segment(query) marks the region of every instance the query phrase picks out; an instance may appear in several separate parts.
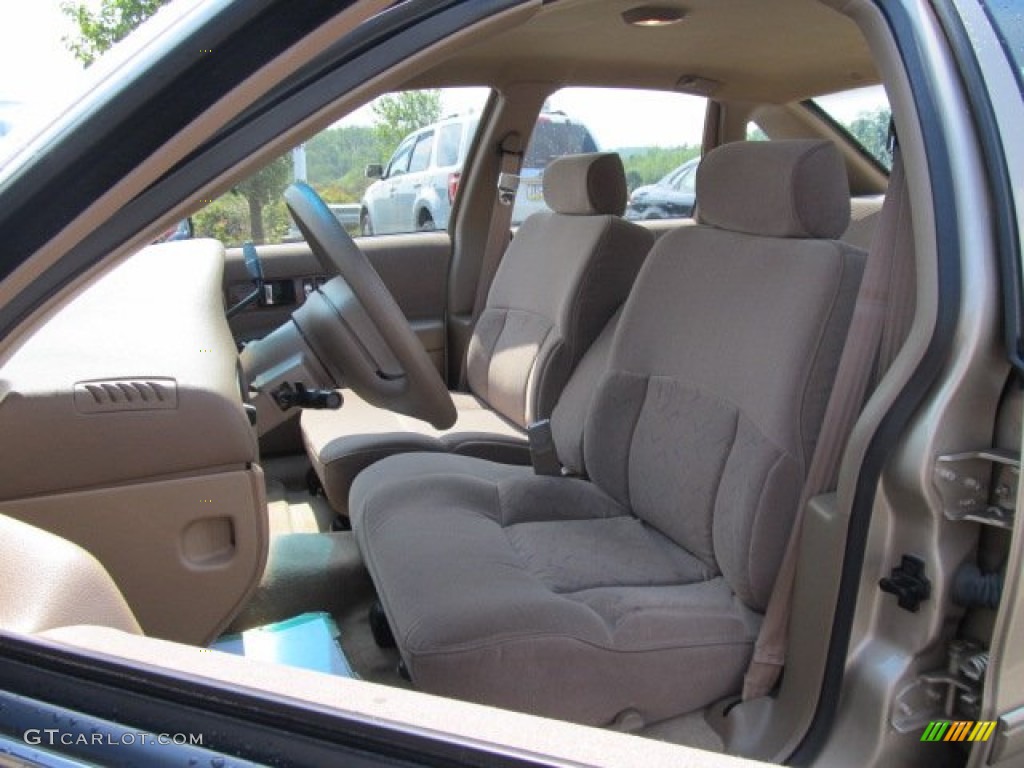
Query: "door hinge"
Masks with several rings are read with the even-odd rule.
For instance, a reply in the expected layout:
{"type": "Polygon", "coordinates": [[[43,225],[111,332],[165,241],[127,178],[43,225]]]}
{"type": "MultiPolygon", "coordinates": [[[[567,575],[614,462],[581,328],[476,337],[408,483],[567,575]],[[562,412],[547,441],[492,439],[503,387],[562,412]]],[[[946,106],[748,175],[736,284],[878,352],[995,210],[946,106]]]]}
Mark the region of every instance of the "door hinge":
{"type": "Polygon", "coordinates": [[[980,716],[982,686],[988,663],[988,652],[980,645],[966,641],[954,640],[949,647],[947,668],[924,673],[900,690],[894,700],[890,721],[893,728],[902,734],[922,729],[931,721],[942,719],[956,719],[975,720],[980,716]]]}
{"type": "Polygon", "coordinates": [[[933,476],[936,487],[941,497],[946,518],[953,521],[969,521],[1009,529],[1013,527],[1017,500],[1017,490],[1020,473],[1020,453],[996,448],[938,456],[936,460],[933,476]]]}

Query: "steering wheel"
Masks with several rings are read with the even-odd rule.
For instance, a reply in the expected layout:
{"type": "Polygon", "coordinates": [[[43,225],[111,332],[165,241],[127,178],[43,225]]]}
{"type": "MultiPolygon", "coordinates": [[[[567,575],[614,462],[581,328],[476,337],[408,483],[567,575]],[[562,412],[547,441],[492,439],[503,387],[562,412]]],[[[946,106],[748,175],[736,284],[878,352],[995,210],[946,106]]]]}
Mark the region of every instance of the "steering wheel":
{"type": "Polygon", "coordinates": [[[374,268],[318,194],[305,183],[295,182],[284,193],[288,209],[312,251],[327,272],[339,274],[310,296],[292,317],[336,384],[343,381],[372,404],[428,421],[437,429],[449,428],[455,422],[456,412],[450,393],[400,308],[374,268]]]}

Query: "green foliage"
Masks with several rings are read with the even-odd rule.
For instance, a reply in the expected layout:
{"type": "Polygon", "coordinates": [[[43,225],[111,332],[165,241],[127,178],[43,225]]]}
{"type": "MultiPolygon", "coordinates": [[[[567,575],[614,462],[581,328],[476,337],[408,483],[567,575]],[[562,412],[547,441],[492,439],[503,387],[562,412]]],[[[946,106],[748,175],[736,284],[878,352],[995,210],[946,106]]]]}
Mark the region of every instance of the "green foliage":
{"type": "MultiPolygon", "coordinates": [[[[219,240],[229,247],[239,246],[246,241],[255,239],[251,231],[248,201],[237,192],[229,192],[206,206],[194,214],[192,218],[196,237],[207,237],[219,240]]],[[[269,242],[281,242],[290,228],[290,218],[283,200],[279,199],[266,206],[262,210],[265,240],[269,242]]]]}
{"type": "Polygon", "coordinates": [[[86,66],[91,65],[100,55],[122,39],[165,4],[169,0],[103,0],[99,10],[93,13],[87,4],[66,0],[61,3],[61,11],[77,25],[79,32],[76,38],[64,37],[62,41],[75,57],[86,66]]]}
{"type": "Polygon", "coordinates": [[[377,120],[374,127],[379,147],[382,151],[382,157],[390,157],[403,138],[410,133],[440,119],[441,115],[441,92],[437,90],[420,90],[403,92],[382,96],[373,102],[372,108],[377,120]]]}
{"type": "Polygon", "coordinates": [[[247,203],[240,195],[229,193],[211,202],[192,216],[195,236],[214,238],[229,246],[239,245],[250,238],[249,216],[247,203]]]}
{"type": "Polygon", "coordinates": [[[255,200],[261,205],[266,205],[278,199],[283,193],[290,180],[292,168],[290,155],[285,155],[275,159],[256,173],[242,181],[233,190],[249,200],[255,200]]]}
{"type": "Polygon", "coordinates": [[[290,228],[290,218],[281,196],[291,177],[290,156],[284,156],[276,159],[255,174],[247,178],[231,191],[204,207],[193,216],[193,225],[197,237],[210,237],[220,240],[229,247],[240,245],[248,239],[255,243],[280,242],[290,228]]]}
{"type": "Polygon", "coordinates": [[[700,147],[692,145],[685,145],[676,147],[625,148],[618,150],[623,159],[629,191],[637,187],[654,183],[685,162],[700,155],[700,147]]]}
{"type": "Polygon", "coordinates": [[[889,108],[879,108],[872,111],[862,112],[851,122],[844,126],[864,148],[886,168],[891,168],[892,159],[888,147],[888,138],[891,115],[889,108]]]}
{"type": "MultiPolygon", "coordinates": [[[[234,191],[244,197],[247,204],[249,223],[245,228],[239,220],[239,205],[223,197],[196,215],[197,231],[214,237],[213,232],[223,233],[225,242],[240,242],[239,235],[243,231],[256,242],[265,242],[266,233],[287,232],[288,218],[283,205],[276,206],[290,178],[291,164],[286,156],[275,160],[239,184],[234,191]]],[[[86,4],[65,0],[61,6],[62,12],[76,23],[80,34],[74,39],[64,38],[63,42],[78,59],[88,66],[101,54],[125,37],[140,24],[159,10],[169,0],[103,0],[98,12],[92,12],[86,4]]]]}
{"type": "Polygon", "coordinates": [[[376,132],[371,126],[349,126],[326,129],[306,143],[307,171],[309,182],[328,203],[358,203],[372,180],[365,178],[365,166],[370,163],[379,162],[382,154],[378,146],[376,132]]]}
{"type": "Polygon", "coordinates": [[[274,160],[256,173],[248,177],[236,186],[234,191],[246,198],[249,208],[251,224],[251,235],[253,242],[258,244],[266,241],[264,226],[263,213],[264,208],[280,199],[291,178],[292,167],[290,155],[285,155],[274,160]]]}

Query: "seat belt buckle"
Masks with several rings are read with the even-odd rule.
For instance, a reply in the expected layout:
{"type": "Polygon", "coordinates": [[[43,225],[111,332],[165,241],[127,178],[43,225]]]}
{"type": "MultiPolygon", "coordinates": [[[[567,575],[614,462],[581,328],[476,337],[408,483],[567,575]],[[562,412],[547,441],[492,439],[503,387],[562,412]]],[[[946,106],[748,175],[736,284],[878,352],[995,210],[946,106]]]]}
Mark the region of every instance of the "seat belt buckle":
{"type": "Polygon", "coordinates": [[[562,476],[562,466],[558,458],[556,448],[554,444],[550,419],[544,419],[530,424],[527,428],[527,436],[529,445],[531,461],[535,474],[550,476],[562,476]]]}
{"type": "Polygon", "coordinates": [[[510,206],[514,203],[519,186],[520,180],[520,175],[512,173],[503,172],[499,174],[497,187],[498,191],[498,200],[503,205],[510,206]]]}

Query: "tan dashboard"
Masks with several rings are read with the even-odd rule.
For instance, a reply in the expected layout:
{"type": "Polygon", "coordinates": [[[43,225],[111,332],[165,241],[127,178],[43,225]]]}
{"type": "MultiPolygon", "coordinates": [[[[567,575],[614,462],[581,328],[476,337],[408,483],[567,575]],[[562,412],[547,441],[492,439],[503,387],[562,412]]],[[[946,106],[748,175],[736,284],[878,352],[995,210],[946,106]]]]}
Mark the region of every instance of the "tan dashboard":
{"type": "Polygon", "coordinates": [[[148,247],[97,281],[32,336],[0,371],[0,431],[7,436],[0,459],[0,512],[57,533],[89,550],[110,571],[146,633],[184,642],[203,642],[219,632],[246,599],[262,574],[267,550],[266,505],[255,434],[244,408],[236,347],[224,316],[222,285],[224,251],[217,241],[197,240],[148,247]]]}

